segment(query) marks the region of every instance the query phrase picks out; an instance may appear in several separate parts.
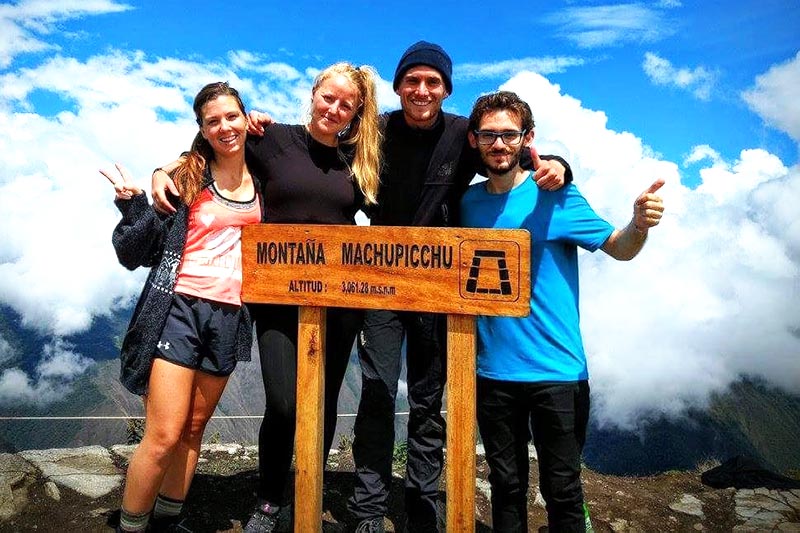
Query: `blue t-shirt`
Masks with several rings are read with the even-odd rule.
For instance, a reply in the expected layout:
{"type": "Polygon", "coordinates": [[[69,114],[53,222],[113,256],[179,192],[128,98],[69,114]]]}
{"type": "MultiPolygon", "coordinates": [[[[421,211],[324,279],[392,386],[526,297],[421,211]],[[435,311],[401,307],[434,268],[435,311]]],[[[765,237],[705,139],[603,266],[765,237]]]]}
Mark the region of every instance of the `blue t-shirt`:
{"type": "Polygon", "coordinates": [[[530,382],[556,381],[561,382],[589,379],[579,324],[579,290],[577,246],[593,252],[602,246],[614,230],[613,226],[598,216],[572,183],[556,191],[543,191],[529,178],[506,194],[489,194],[484,181],[468,188],[461,202],[462,226],[469,227],[527,229],[531,234],[531,313],[527,318],[478,316],[478,375],[495,380],[530,382]]]}

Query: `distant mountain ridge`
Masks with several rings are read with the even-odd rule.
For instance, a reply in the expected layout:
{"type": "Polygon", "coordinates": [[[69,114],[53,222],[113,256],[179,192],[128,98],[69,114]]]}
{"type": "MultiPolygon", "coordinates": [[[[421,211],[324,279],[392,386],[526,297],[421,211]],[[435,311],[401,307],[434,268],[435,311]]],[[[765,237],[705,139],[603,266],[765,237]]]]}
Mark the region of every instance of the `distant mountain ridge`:
{"type": "MultiPolygon", "coordinates": [[[[757,381],[744,379],[732,385],[728,391],[713,398],[707,411],[692,411],[679,420],[662,419],[651,422],[636,433],[590,426],[584,457],[585,463],[598,472],[620,475],[647,475],[665,471],[691,469],[710,459],[722,460],[737,454],[751,455],[776,471],[800,470],[800,399],[757,381]]],[[[0,405],[0,416],[108,416],[123,417],[142,416],[141,400],[126,391],[118,381],[118,345],[129,316],[128,312],[98,319],[85,333],[63,339],[74,345],[74,351],[95,360],[96,364],[73,383],[72,390],[62,401],[40,408],[24,405],[0,405]]],[[[128,423],[124,420],[82,420],[28,421],[0,421],[0,452],[26,449],[68,447],[92,444],[111,445],[126,441],[128,423]]],[[[255,415],[253,419],[214,419],[209,425],[206,437],[225,442],[255,443],[265,400],[256,352],[252,362],[240,364],[231,379],[218,408],[218,415],[255,415]]],[[[0,372],[15,365],[30,371],[39,359],[43,344],[51,340],[21,326],[18,318],[7,308],[0,308],[0,333],[18,356],[0,363],[0,372]]],[[[360,382],[357,360],[353,352],[340,396],[339,414],[346,415],[357,412],[360,382]]],[[[353,416],[341,416],[338,428],[339,436],[352,437],[353,416]]],[[[406,417],[398,416],[396,422],[396,438],[404,441],[406,417]]],[[[401,388],[397,411],[407,411],[407,402],[401,388]]]]}
{"type": "Polygon", "coordinates": [[[726,393],[713,396],[708,411],[693,410],[679,420],[662,419],[649,423],[638,433],[591,427],[584,455],[585,463],[598,472],[620,475],[649,475],[670,470],[688,470],[709,459],[723,460],[734,455],[745,454],[778,471],[800,470],[800,397],[787,394],[758,381],[744,379],[732,385],[726,393]]]}

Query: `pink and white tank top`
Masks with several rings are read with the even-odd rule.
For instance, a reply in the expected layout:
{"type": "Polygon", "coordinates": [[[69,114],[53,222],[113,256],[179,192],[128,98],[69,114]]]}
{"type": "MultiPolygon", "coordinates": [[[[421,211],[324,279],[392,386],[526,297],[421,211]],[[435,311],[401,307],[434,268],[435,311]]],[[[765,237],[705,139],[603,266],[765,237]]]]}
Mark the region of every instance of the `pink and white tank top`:
{"type": "Polygon", "coordinates": [[[186,244],[175,287],[176,292],[219,302],[241,305],[242,268],[241,263],[241,226],[261,222],[261,212],[257,193],[252,200],[245,202],[235,201],[224,198],[212,183],[209,187],[205,188],[192,205],[190,209],[186,244]]]}

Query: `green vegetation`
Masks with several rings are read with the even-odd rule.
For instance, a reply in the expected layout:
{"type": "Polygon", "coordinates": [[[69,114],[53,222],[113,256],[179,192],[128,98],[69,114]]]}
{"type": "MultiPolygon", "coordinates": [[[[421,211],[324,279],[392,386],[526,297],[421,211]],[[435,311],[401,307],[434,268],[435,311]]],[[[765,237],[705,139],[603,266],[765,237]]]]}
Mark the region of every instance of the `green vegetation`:
{"type": "Polygon", "coordinates": [[[140,443],[144,434],[144,419],[132,418],[134,419],[128,419],[126,423],[126,444],[131,445],[140,443]]]}
{"type": "Polygon", "coordinates": [[[402,442],[396,442],[394,446],[393,453],[393,464],[402,468],[405,468],[408,456],[408,452],[407,441],[402,442]]]}
{"type": "Polygon", "coordinates": [[[352,448],[354,437],[352,433],[345,435],[341,435],[340,438],[338,448],[341,453],[352,453],[352,448]]]}

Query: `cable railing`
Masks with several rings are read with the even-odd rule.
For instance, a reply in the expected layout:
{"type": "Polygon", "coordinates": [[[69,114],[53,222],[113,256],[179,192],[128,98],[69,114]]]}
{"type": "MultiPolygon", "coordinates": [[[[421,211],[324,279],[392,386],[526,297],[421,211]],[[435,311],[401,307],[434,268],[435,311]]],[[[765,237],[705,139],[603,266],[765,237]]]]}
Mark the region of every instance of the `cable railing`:
{"type": "MultiPolygon", "coordinates": [[[[0,416],[0,421],[9,420],[116,420],[145,419],[144,415],[114,416],[110,415],[106,416],[43,416],[0,416]]],[[[264,415],[212,415],[211,420],[240,419],[261,419],[264,415]]],[[[358,413],[346,413],[344,414],[337,414],[337,418],[355,418],[358,413]]],[[[403,411],[401,412],[394,412],[395,416],[409,416],[409,411],[403,411]]],[[[441,414],[446,414],[447,410],[442,410],[441,414]]]]}

